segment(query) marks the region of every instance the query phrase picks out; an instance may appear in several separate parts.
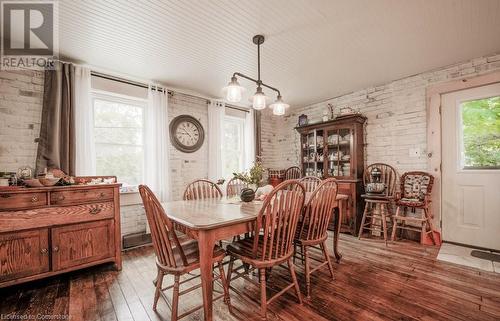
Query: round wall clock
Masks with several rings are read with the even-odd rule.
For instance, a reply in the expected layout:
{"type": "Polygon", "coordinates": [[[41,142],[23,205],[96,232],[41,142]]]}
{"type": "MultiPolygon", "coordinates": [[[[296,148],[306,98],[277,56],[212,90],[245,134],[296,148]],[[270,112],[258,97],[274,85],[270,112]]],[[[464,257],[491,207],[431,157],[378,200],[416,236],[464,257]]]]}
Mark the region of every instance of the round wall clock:
{"type": "Polygon", "coordinates": [[[191,116],[187,115],[181,115],[174,118],[171,122],[169,126],[170,132],[170,138],[173,145],[179,150],[186,153],[191,153],[196,151],[203,145],[204,139],[204,130],[200,122],[195,118],[191,116]]]}

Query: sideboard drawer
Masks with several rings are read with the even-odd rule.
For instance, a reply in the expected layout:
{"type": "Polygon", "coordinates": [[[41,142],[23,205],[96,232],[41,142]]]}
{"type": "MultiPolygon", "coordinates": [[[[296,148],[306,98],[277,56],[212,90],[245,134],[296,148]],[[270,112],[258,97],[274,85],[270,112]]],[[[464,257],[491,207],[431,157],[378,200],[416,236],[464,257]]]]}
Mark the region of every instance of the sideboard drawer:
{"type": "Polygon", "coordinates": [[[113,188],[103,188],[101,189],[92,189],[69,191],[59,191],[51,193],[50,200],[52,205],[61,205],[80,204],[84,202],[88,202],[108,200],[113,200],[113,188]]]}
{"type": "Polygon", "coordinates": [[[47,205],[47,197],[46,193],[40,192],[36,192],[32,193],[0,193],[0,210],[7,210],[27,208],[38,207],[47,205]]]}

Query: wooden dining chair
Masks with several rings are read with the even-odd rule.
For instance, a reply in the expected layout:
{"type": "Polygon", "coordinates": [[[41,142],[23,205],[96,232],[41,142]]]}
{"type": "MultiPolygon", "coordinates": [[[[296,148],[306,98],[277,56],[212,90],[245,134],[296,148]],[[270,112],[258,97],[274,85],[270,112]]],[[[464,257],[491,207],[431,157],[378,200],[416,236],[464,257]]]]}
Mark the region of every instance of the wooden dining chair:
{"type": "Polygon", "coordinates": [[[294,179],[298,179],[302,177],[301,171],[299,167],[295,166],[293,166],[286,169],[284,175],[284,179],[287,180],[294,179]]]}
{"type": "Polygon", "coordinates": [[[423,245],[425,235],[429,234],[434,246],[438,243],[434,236],[434,229],[432,221],[433,217],[431,210],[431,195],[434,179],[432,175],[428,173],[420,171],[405,172],[401,178],[400,192],[396,196],[395,202],[397,207],[395,216],[393,218],[393,223],[392,240],[395,240],[397,229],[408,230],[419,232],[421,237],[420,242],[423,245]],[[421,210],[419,216],[409,216],[407,212],[408,209],[416,213],[417,208],[421,210]],[[419,227],[415,227],[405,224],[409,222],[419,224],[419,227]]]}
{"type": "Polygon", "coordinates": [[[313,192],[322,181],[320,178],[313,176],[307,176],[300,179],[299,180],[300,183],[302,183],[307,193],[308,192],[313,192]]]}
{"type": "MultiPolygon", "coordinates": [[[[203,305],[194,308],[178,316],[178,308],[179,296],[189,293],[199,287],[199,285],[180,291],[180,285],[193,280],[199,275],[192,277],[191,271],[198,269],[200,266],[198,243],[194,240],[181,244],[174,230],[172,222],[168,217],[158,200],[151,190],[145,185],[140,185],[139,190],[145,209],[147,219],[151,232],[152,240],[156,257],[157,274],[155,296],[154,294],[153,310],[156,311],[158,300],[161,294],[169,306],[168,301],[163,291],[173,288],[173,295],[171,305],[172,314],[170,319],[175,321],[188,315],[203,307],[203,305]],[[163,278],[168,274],[174,275],[174,284],[166,287],[162,288],[163,278]],[[184,281],[180,281],[180,276],[190,273],[190,277],[184,281]]],[[[223,298],[229,306],[228,284],[227,284],[222,264],[225,254],[224,250],[217,245],[213,252],[213,263],[217,264],[219,274],[213,280],[221,280],[224,293],[213,300],[223,298]]]]}
{"type": "Polygon", "coordinates": [[[306,292],[308,298],[310,298],[310,280],[311,274],[326,265],[328,266],[332,278],[334,278],[333,268],[327,250],[326,242],[328,237],[327,229],[334,209],[336,206],[336,200],[338,188],[337,183],[335,178],[328,178],[319,184],[311,195],[309,200],[304,209],[301,222],[295,235],[294,242],[295,247],[300,247],[305,260],[306,292]],[[308,248],[317,246],[319,245],[325,260],[321,264],[311,270],[311,259],[309,256],[308,248]]]}
{"type": "Polygon", "coordinates": [[[217,184],[209,180],[205,179],[198,179],[188,184],[184,192],[183,200],[193,200],[213,198],[221,198],[223,195],[221,190],[217,184]]]}
{"type": "Polygon", "coordinates": [[[235,177],[234,177],[228,181],[226,189],[226,196],[229,197],[240,196],[241,192],[243,189],[248,187],[247,183],[235,177]]]}
{"type": "Polygon", "coordinates": [[[299,216],[304,204],[305,196],[305,189],[297,180],[290,180],[281,183],[266,197],[257,218],[254,231],[252,236],[236,242],[228,246],[226,250],[230,257],[227,280],[230,285],[233,272],[239,277],[243,277],[254,284],[256,283],[244,273],[239,273],[237,269],[233,270],[234,261],[238,259],[258,270],[260,282],[261,300],[260,316],[262,320],[266,320],[267,310],[268,305],[278,297],[294,286],[300,304],[302,301],[293,263],[291,258],[294,252],[293,239],[296,232],[299,216]],[[286,261],[293,281],[282,290],[267,300],[266,291],[266,270],[286,261]]]}
{"type": "Polygon", "coordinates": [[[385,190],[381,193],[374,194],[366,193],[360,196],[365,200],[365,206],[361,222],[358,237],[360,240],[365,230],[372,231],[378,231],[382,232],[385,244],[387,247],[389,228],[393,225],[392,220],[392,211],[391,206],[394,200],[397,177],[397,173],[393,166],[382,163],[374,163],[365,168],[363,176],[363,182],[366,190],[369,183],[381,183],[385,185],[385,190]],[[372,171],[377,168],[380,174],[378,181],[374,181],[374,177],[372,177],[372,171]],[[389,226],[387,221],[387,220],[389,220],[389,226]]]}

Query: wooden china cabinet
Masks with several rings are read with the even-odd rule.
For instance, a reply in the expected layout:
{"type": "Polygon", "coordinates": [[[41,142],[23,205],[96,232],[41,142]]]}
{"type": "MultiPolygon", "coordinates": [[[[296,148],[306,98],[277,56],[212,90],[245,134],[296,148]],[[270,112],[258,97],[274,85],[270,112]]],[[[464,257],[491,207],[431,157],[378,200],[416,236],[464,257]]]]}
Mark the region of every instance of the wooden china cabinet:
{"type": "Polygon", "coordinates": [[[356,235],[359,228],[363,208],[360,196],[362,192],[362,178],[364,166],[364,154],[363,127],[367,117],[359,114],[353,114],[338,117],[333,120],[296,127],[301,136],[300,140],[302,172],[304,176],[315,176],[321,178],[335,177],[338,181],[339,193],[349,195],[347,214],[342,219],[341,231],[356,235]]]}

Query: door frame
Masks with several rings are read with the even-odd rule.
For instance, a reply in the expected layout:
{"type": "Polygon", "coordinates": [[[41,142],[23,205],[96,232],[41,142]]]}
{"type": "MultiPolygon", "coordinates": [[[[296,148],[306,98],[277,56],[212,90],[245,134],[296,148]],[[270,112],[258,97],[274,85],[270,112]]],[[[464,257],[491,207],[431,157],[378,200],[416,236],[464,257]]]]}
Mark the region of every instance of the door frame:
{"type": "Polygon", "coordinates": [[[442,179],[441,181],[442,170],[441,166],[442,162],[442,150],[441,115],[442,95],[449,93],[493,84],[500,83],[500,70],[499,70],[476,76],[465,77],[447,82],[432,85],[426,88],[427,143],[428,170],[434,177],[434,187],[432,195],[432,212],[434,215],[434,226],[438,226],[441,232],[441,225],[442,217],[441,213],[442,209],[441,203],[442,197],[442,179]]]}

